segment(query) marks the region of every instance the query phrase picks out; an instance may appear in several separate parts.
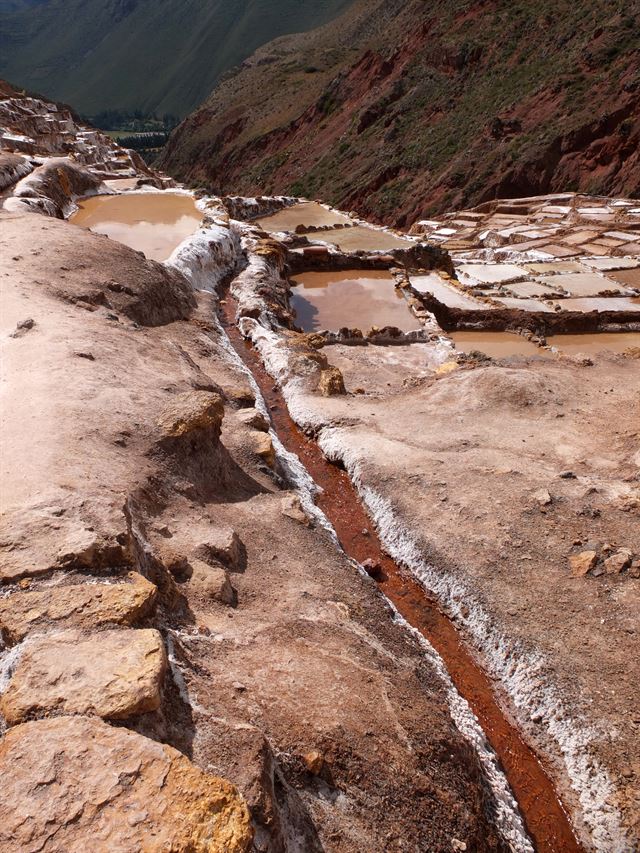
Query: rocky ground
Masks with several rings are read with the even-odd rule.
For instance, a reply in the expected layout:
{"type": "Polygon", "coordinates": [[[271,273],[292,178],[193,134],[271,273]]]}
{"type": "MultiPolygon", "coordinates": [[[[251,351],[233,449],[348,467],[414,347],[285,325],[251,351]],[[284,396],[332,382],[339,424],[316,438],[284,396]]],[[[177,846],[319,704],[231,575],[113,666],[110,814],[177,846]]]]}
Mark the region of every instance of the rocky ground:
{"type": "MultiPolygon", "coordinates": [[[[258,315],[251,286],[242,276],[234,285],[242,330],[256,343],[271,374],[276,377],[296,421],[315,436],[326,456],[347,468],[389,552],[425,584],[452,616],[496,680],[507,709],[552,764],[554,775],[586,843],[602,850],[634,850],[638,840],[639,726],[635,697],[640,561],[638,522],[640,350],[572,356],[557,353],[492,360],[479,353],[457,355],[422,299],[408,296],[432,341],[412,344],[396,330],[321,332],[304,335],[288,330],[288,293],[279,283],[278,260],[271,259],[273,281],[258,315]]],[[[441,272],[438,286],[457,298],[485,299],[486,311],[444,311],[450,323],[479,328],[504,292],[496,286],[507,265],[480,246],[453,255],[457,277],[441,272]],[[463,271],[475,262],[479,279],[466,283],[463,271]]],[[[325,235],[307,232],[319,249],[297,248],[300,236],[286,238],[289,268],[347,265],[338,251],[319,247],[325,235]]],[[[530,282],[536,264],[560,276],[557,258],[524,248],[511,281],[530,282]]],[[[510,315],[509,325],[532,337],[529,318],[548,316],[522,307],[510,315]]],[[[614,245],[607,247],[609,269],[624,268],[637,277],[638,259],[621,257],[614,245]]],[[[583,250],[562,278],[582,275],[597,258],[583,250]]],[[[618,317],[612,328],[638,329],[636,309],[618,317]]],[[[577,216],[561,232],[565,241],[585,227],[577,216]]],[[[579,316],[563,310],[565,293],[553,315],[560,324],[579,316]]],[[[399,283],[435,274],[407,271],[399,275],[399,283]]],[[[602,268],[596,286],[615,299],[602,268]]],[[[610,322],[613,316],[603,308],[593,324],[610,322]]],[[[538,325],[537,341],[544,344],[544,326],[538,325]]],[[[609,216],[601,200],[590,205],[609,216]]]]}
{"type": "MultiPolygon", "coordinates": [[[[256,386],[217,320],[218,286],[231,282],[225,306],[260,353],[294,416],[332,460],[346,468],[388,552],[438,600],[493,679],[502,707],[548,764],[585,850],[627,853],[638,845],[638,731],[636,699],[639,568],[638,352],[572,357],[546,349],[538,356],[494,360],[456,352],[444,329],[485,324],[484,315],[497,315],[542,347],[547,329],[540,317],[584,317],[578,310],[499,308],[505,263],[480,245],[461,255],[372,228],[364,237],[400,245],[380,251],[344,252],[336,235],[367,224],[343,214],[339,229],[321,225],[272,234],[242,221],[293,206],[293,199],[199,199],[204,225],[164,263],[63,221],[80,195],[107,191],[104,166],[38,153],[26,178],[15,166],[19,151],[6,149],[7,198],[0,214],[0,282],[2,293],[2,534],[0,538],[0,771],[11,780],[0,793],[0,840],[7,851],[92,849],[205,851],[532,850],[498,767],[488,772],[486,744],[459,721],[468,712],[434,655],[394,618],[380,587],[339,549],[324,516],[313,505],[311,480],[279,442],[256,386]],[[354,269],[394,269],[398,287],[417,319],[417,331],[343,329],[304,334],[295,328],[288,275],[312,269],[354,269]],[[465,280],[468,264],[483,268],[465,280]]],[[[618,299],[601,281],[639,266],[626,242],[606,247],[612,270],[588,267],[595,255],[577,254],[583,268],[547,273],[598,276],[595,298],[618,299]]],[[[530,265],[561,262],[534,247],[506,284],[535,284],[530,265]]],[[[596,313],[593,329],[637,328],[637,311],[596,313]]],[[[638,285],[613,278],[631,301],[638,285]]],[[[564,241],[583,225],[578,219],[561,230],[564,241]]]]}
{"type": "Polygon", "coordinates": [[[0,279],[2,294],[2,534],[0,538],[0,720],[0,771],[7,782],[0,793],[0,845],[5,851],[132,850],[236,851],[487,850],[530,849],[498,832],[494,799],[475,750],[452,721],[448,685],[414,636],[395,622],[377,588],[338,548],[318,520],[310,521],[287,475],[291,473],[249,380],[216,320],[213,294],[193,289],[191,282],[229,272],[234,241],[223,216],[194,238],[170,265],[150,262],[136,251],[57,219],[49,205],[24,205],[22,198],[47,200],[63,213],[79,194],[98,190],[94,171],[70,161],[42,162],[36,197],[18,183],[0,216],[0,279]]]}

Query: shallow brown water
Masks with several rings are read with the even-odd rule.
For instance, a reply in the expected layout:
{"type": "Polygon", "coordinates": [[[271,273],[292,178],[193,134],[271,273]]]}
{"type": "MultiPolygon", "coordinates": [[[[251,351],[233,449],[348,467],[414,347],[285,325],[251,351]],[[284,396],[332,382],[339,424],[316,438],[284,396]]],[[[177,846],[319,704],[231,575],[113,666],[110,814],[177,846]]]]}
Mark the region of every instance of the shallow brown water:
{"type": "Polygon", "coordinates": [[[633,268],[635,269],[621,270],[606,273],[608,278],[615,280],[619,284],[625,287],[630,287],[640,289],[640,268],[633,268]]]}
{"type": "Polygon", "coordinates": [[[400,248],[408,248],[416,244],[410,241],[384,231],[364,226],[356,226],[354,227],[308,235],[310,239],[331,243],[337,246],[344,252],[369,251],[388,251],[400,248]]]}
{"type": "Polygon", "coordinates": [[[283,209],[270,216],[257,220],[258,224],[265,230],[270,232],[293,231],[300,225],[309,226],[331,226],[349,222],[348,217],[331,211],[316,202],[303,202],[283,209]]]}
{"type": "Polygon", "coordinates": [[[165,261],[183,240],[195,232],[202,221],[202,215],[191,196],[173,193],[163,192],[159,193],[132,193],[110,196],[95,196],[79,202],[79,210],[69,218],[72,223],[109,237],[144,253],[147,258],[159,261],[165,261]]]}
{"type": "Polygon", "coordinates": [[[473,350],[479,351],[493,358],[502,358],[514,355],[535,355],[548,356],[547,352],[530,341],[519,335],[506,332],[478,331],[470,331],[462,330],[449,333],[455,344],[457,350],[468,353],[473,350]]]}
{"type": "Polygon", "coordinates": [[[124,178],[108,179],[104,181],[105,185],[111,189],[119,191],[131,190],[137,188],[138,178],[136,177],[130,177],[128,178],[124,178]]]}
{"type": "Polygon", "coordinates": [[[554,335],[547,338],[548,345],[556,347],[563,352],[574,354],[579,353],[594,353],[606,351],[622,352],[631,347],[640,347],[640,332],[622,332],[620,333],[572,334],[554,335]]]}
{"type": "Polygon", "coordinates": [[[285,447],[298,456],[322,491],[316,500],[331,522],[346,553],[360,562],[372,559],[380,564],[382,571],[379,587],[410,625],[419,631],[440,654],[457,689],[470,705],[500,761],[519,805],[528,831],[538,853],[583,853],[564,808],[542,763],[501,709],[493,691],[491,680],[476,662],[454,625],[419,583],[410,577],[385,553],[347,473],[326,461],[317,444],[305,436],[290,418],[283,398],[265,369],[257,352],[240,334],[235,324],[235,303],[227,297],[221,319],[236,351],[251,370],[270,409],[274,426],[285,447]]]}
{"type": "Polygon", "coordinates": [[[366,331],[372,327],[396,326],[404,331],[419,329],[420,324],[410,311],[405,298],[394,288],[394,278],[386,271],[357,271],[313,272],[301,274],[292,279],[291,305],[296,314],[296,322],[304,331],[337,330],[344,327],[357,328],[366,331]]]}

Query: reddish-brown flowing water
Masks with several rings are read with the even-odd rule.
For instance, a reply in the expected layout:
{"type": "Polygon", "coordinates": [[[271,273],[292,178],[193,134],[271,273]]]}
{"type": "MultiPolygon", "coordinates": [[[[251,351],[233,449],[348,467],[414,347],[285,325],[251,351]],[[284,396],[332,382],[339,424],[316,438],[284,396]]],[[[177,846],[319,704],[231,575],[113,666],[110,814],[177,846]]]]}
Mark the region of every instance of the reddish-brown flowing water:
{"type": "Polygon", "coordinates": [[[284,399],[264,367],[258,353],[241,335],[235,323],[235,305],[229,296],[223,303],[221,320],[236,351],[251,371],[270,410],[274,426],[284,446],[297,455],[322,491],[316,501],[335,529],[344,551],[359,562],[371,559],[382,567],[379,587],[409,624],[419,631],[440,654],[458,691],[469,703],[499,759],[520,807],[527,829],[538,853],[580,853],[584,850],[576,838],[570,822],[551,781],[540,760],[499,706],[489,677],[478,664],[451,621],[417,581],[410,577],[385,553],[347,473],[327,461],[316,443],[305,436],[289,416],[284,399]]]}

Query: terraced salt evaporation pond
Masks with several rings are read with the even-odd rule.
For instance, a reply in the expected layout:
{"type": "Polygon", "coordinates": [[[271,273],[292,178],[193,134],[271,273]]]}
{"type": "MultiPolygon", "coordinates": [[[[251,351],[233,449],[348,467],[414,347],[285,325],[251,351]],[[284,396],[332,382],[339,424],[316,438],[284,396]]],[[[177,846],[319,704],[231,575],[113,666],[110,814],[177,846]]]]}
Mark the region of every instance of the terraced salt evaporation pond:
{"type": "Polygon", "coordinates": [[[390,251],[394,249],[405,249],[415,245],[412,241],[384,231],[364,226],[357,226],[338,230],[321,232],[316,235],[309,235],[314,239],[330,243],[338,247],[344,252],[371,251],[390,251]]]}
{"type": "Polygon", "coordinates": [[[202,215],[191,196],[177,193],[129,193],[120,195],[91,197],[79,203],[79,210],[69,218],[72,223],[109,237],[144,253],[147,258],[159,261],[166,261],[181,242],[196,231],[202,220],[202,215]]]}
{"type": "Polygon", "coordinates": [[[367,330],[373,326],[394,326],[404,331],[410,331],[421,328],[418,320],[412,315],[404,298],[395,288],[393,276],[385,271],[316,272],[304,273],[291,280],[292,286],[291,305],[295,311],[297,324],[305,331],[336,330],[346,327],[367,330]]]}
{"type": "Polygon", "coordinates": [[[547,345],[555,347],[566,354],[593,354],[606,351],[621,353],[630,348],[640,348],[640,332],[620,332],[618,333],[573,334],[556,335],[547,337],[547,345]]]}
{"type": "Polygon", "coordinates": [[[503,358],[516,355],[525,355],[550,356],[549,352],[543,349],[520,335],[504,332],[476,331],[463,331],[449,332],[457,350],[467,353],[474,351],[479,351],[492,358],[503,358]]]}
{"type": "Polygon", "coordinates": [[[281,210],[269,216],[257,220],[257,224],[270,233],[287,232],[295,231],[298,226],[324,227],[347,223],[351,220],[345,215],[329,210],[317,202],[301,202],[281,210]]]}
{"type": "Polygon", "coordinates": [[[424,275],[410,275],[410,284],[418,293],[431,294],[439,301],[448,307],[466,310],[487,310],[490,306],[463,293],[453,286],[448,284],[436,273],[431,273],[424,275]]]}
{"type": "Polygon", "coordinates": [[[258,225],[270,233],[293,232],[300,227],[331,227],[336,229],[307,234],[309,239],[323,241],[337,246],[344,252],[369,251],[389,251],[400,248],[407,248],[414,245],[412,241],[382,230],[361,225],[351,226],[351,221],[347,216],[328,209],[316,202],[302,202],[283,209],[270,216],[257,220],[258,225]],[[334,228],[342,225],[350,225],[344,228],[334,228]]]}

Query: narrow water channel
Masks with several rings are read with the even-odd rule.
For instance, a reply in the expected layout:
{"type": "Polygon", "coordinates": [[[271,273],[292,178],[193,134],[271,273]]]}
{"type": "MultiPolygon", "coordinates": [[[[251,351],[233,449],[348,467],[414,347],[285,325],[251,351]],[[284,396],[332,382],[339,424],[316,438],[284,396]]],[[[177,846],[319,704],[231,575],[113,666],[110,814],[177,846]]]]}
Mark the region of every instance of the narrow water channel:
{"type": "Polygon", "coordinates": [[[370,558],[383,569],[378,586],[408,623],[422,634],[441,656],[457,689],[470,705],[498,757],[518,803],[528,832],[538,853],[582,853],[583,848],[577,840],[566,812],[542,763],[500,708],[490,679],[477,663],[453,624],[419,583],[410,577],[386,554],[346,472],[327,462],[317,444],[303,434],[290,417],[284,400],[251,344],[243,339],[235,323],[235,303],[228,294],[221,306],[221,321],[237,353],[251,371],[271,412],[274,427],[286,449],[296,454],[322,491],[316,501],[332,524],[346,554],[361,563],[370,558]]]}

